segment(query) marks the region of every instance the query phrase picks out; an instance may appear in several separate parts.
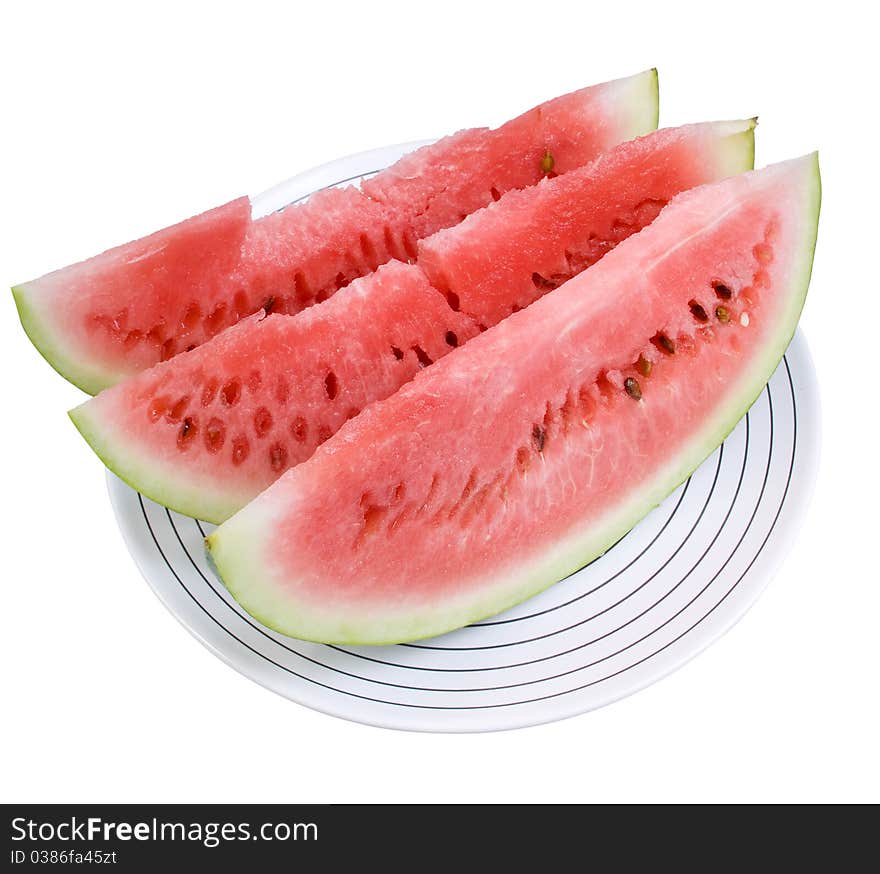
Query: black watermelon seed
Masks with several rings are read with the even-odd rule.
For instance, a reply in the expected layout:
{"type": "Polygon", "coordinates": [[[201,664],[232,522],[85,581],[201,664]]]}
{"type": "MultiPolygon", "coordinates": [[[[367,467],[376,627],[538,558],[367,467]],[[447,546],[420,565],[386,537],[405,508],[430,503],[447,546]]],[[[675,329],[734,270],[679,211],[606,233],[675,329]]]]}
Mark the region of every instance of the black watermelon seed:
{"type": "Polygon", "coordinates": [[[708,321],[708,315],[705,309],[695,300],[691,300],[689,303],[690,310],[694,318],[701,322],[705,322],[708,321]]]}
{"type": "Polygon", "coordinates": [[[637,380],[631,377],[627,377],[624,382],[624,387],[627,394],[636,401],[641,400],[642,394],[640,386],[637,380]]]}
{"type": "Polygon", "coordinates": [[[542,452],[546,441],[546,431],[541,425],[534,425],[532,433],[532,437],[538,451],[538,452],[542,452]]]}

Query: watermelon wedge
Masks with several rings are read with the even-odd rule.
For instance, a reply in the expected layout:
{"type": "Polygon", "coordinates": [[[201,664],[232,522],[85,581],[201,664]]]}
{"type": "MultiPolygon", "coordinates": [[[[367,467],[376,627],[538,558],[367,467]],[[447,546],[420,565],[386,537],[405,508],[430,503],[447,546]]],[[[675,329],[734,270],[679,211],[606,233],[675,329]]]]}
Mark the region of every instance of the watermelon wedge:
{"type": "Polygon", "coordinates": [[[454,629],[518,603],[600,555],[677,486],[718,446],[762,390],[793,335],[808,287],[818,223],[820,188],[817,155],[811,155],[680,194],[648,228],[624,241],[596,265],[442,359],[385,401],[374,404],[207,538],[209,552],[225,584],[244,609],[266,625],[288,635],[322,642],[380,644],[413,640],[454,629]]]}
{"type": "Polygon", "coordinates": [[[291,467],[312,455],[316,448],[369,403],[392,394],[422,368],[480,332],[472,320],[451,310],[443,296],[433,289],[418,266],[392,261],[371,275],[354,281],[331,299],[296,316],[255,314],[193,351],[161,364],[106,390],[70,413],[74,423],[106,465],[144,494],[180,512],[215,523],[229,517],[291,467]]]}
{"type": "Polygon", "coordinates": [[[220,523],[255,497],[289,467],[306,460],[322,442],[367,405],[389,396],[418,372],[518,306],[524,306],[553,286],[532,281],[537,270],[560,281],[559,270],[576,273],[655,217],[661,206],[681,190],[750,169],[754,152],[754,121],[698,124],[658,131],[616,147],[595,163],[503,197],[456,227],[426,239],[418,266],[393,262],[354,282],[327,301],[296,315],[253,316],[197,348],[113,386],[71,412],[73,421],[106,465],[139,491],[180,512],[220,523]]]}
{"type": "Polygon", "coordinates": [[[140,240],[13,288],[23,327],[42,354],[57,371],[90,394],[196,345],[263,308],[290,315],[325,299],[355,278],[368,274],[389,260],[414,258],[418,239],[455,223],[509,190],[534,184],[550,171],[560,173],[584,165],[609,147],[657,127],[657,76],[655,70],[588,88],[549,101],[498,128],[466,130],[410,154],[362,186],[324,190],[303,203],[252,221],[245,198],[140,240]]]}

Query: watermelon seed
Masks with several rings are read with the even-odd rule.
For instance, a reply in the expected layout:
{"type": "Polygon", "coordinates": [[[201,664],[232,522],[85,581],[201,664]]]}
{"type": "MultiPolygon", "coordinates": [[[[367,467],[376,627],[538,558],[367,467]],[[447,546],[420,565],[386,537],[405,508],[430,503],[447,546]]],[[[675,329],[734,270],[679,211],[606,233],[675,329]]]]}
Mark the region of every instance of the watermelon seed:
{"type": "Polygon", "coordinates": [[[448,290],[444,292],[447,299],[448,304],[453,311],[458,312],[460,311],[460,301],[459,296],[455,293],[448,290]]]}
{"type": "Polygon", "coordinates": [[[338,392],[338,383],[337,378],[334,372],[330,370],[325,377],[324,384],[326,396],[331,400],[336,399],[338,392]]]}
{"type": "Polygon", "coordinates": [[[269,449],[269,454],[270,466],[275,473],[280,473],[287,467],[287,451],[285,446],[280,443],[276,443],[269,449]]]}
{"type": "Polygon", "coordinates": [[[221,398],[225,405],[230,407],[235,405],[239,400],[241,393],[241,385],[238,379],[232,379],[223,386],[221,393],[221,398]]]}
{"type": "Polygon", "coordinates": [[[552,290],[556,288],[557,284],[551,280],[547,279],[535,271],[532,275],[532,281],[534,286],[539,289],[546,290],[552,290]]]}
{"type": "Polygon", "coordinates": [[[432,359],[427,354],[420,346],[417,345],[412,347],[415,354],[421,367],[427,367],[433,363],[432,359]]]}
{"type": "Polygon", "coordinates": [[[641,400],[642,394],[640,386],[638,382],[635,378],[629,377],[624,380],[624,387],[627,394],[633,399],[637,401],[641,400]]]}
{"type": "Polygon", "coordinates": [[[445,333],[445,341],[449,346],[454,348],[458,346],[458,340],[457,335],[452,331],[450,330],[445,333]]]}
{"type": "Polygon", "coordinates": [[[306,420],[301,416],[297,416],[291,424],[291,433],[295,440],[302,443],[307,439],[308,433],[308,426],[306,420]]]}
{"type": "Polygon", "coordinates": [[[692,299],[688,305],[693,317],[700,322],[704,322],[708,321],[708,315],[705,310],[697,301],[692,299]]]}
{"type": "Polygon", "coordinates": [[[536,424],[533,428],[532,433],[532,438],[538,451],[542,453],[545,445],[546,437],[546,430],[541,426],[536,424]]]}
{"type": "Polygon", "coordinates": [[[272,312],[276,302],[275,297],[270,295],[263,304],[263,309],[267,315],[272,312]]]}
{"type": "Polygon", "coordinates": [[[724,284],[720,282],[713,282],[712,285],[714,291],[719,298],[727,300],[732,297],[732,290],[724,284]]]}
{"type": "Polygon", "coordinates": [[[517,468],[520,474],[525,474],[529,466],[530,460],[530,455],[528,449],[522,445],[517,451],[515,459],[517,468]]]}
{"type": "Polygon", "coordinates": [[[743,327],[747,327],[750,321],[748,313],[743,312],[740,317],[740,323],[743,327]]]}
{"type": "Polygon", "coordinates": [[[497,188],[493,186],[490,190],[490,194],[492,198],[492,200],[497,202],[501,198],[501,194],[497,188]]]}
{"type": "Polygon", "coordinates": [[[395,346],[391,346],[391,350],[394,356],[398,360],[403,360],[404,354],[402,350],[395,346]]]}
{"type": "Polygon", "coordinates": [[[636,363],[636,370],[644,377],[648,377],[652,370],[652,362],[641,353],[636,363]]]}
{"type": "Polygon", "coordinates": [[[273,420],[270,411],[265,407],[259,407],[254,415],[254,425],[256,436],[261,439],[266,436],[272,428],[273,420]]]}
{"type": "Polygon", "coordinates": [[[205,430],[205,444],[209,452],[214,453],[218,452],[222,448],[225,438],[225,427],[222,421],[214,416],[208,423],[205,430]]]}
{"type": "Polygon", "coordinates": [[[241,465],[246,459],[249,453],[249,444],[246,437],[240,435],[233,438],[232,449],[232,461],[235,466],[241,465]]]}
{"type": "Polygon", "coordinates": [[[187,416],[183,421],[178,434],[177,443],[180,448],[185,448],[192,440],[196,436],[198,428],[195,419],[187,416]]]}
{"type": "Polygon", "coordinates": [[[718,306],[715,310],[715,314],[719,321],[723,323],[729,323],[729,314],[728,309],[722,306],[718,306]]]}
{"type": "Polygon", "coordinates": [[[660,350],[669,355],[675,354],[675,344],[665,333],[659,333],[651,338],[651,342],[660,350]]]}
{"type": "Polygon", "coordinates": [[[541,169],[544,174],[549,174],[554,170],[555,162],[553,155],[548,148],[545,152],[541,160],[541,169]]]}

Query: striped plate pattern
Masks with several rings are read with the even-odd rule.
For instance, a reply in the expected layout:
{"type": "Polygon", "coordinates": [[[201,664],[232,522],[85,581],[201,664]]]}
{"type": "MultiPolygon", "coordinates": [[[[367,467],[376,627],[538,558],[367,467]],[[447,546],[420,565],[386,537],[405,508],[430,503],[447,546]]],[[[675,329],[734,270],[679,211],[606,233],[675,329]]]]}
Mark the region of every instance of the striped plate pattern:
{"type": "MultiPolygon", "coordinates": [[[[387,647],[343,647],[300,642],[265,628],[239,608],[207,563],[202,539],[213,527],[170,511],[144,497],[108,473],[109,492],[125,541],[149,585],[186,628],[234,668],[274,691],[306,706],[347,719],[394,728],[430,731],[501,730],[565,718],[609,703],[650,684],[683,664],[731,627],[756,599],[788,549],[809,499],[818,463],[820,427],[817,387],[806,343],[798,333],[767,388],[722,446],[673,494],[602,557],[529,601],[492,619],[428,641],[387,647]]],[[[317,189],[362,178],[393,162],[414,143],[360,154],[316,168],[255,199],[255,209],[264,213],[305,197],[317,189]]]]}

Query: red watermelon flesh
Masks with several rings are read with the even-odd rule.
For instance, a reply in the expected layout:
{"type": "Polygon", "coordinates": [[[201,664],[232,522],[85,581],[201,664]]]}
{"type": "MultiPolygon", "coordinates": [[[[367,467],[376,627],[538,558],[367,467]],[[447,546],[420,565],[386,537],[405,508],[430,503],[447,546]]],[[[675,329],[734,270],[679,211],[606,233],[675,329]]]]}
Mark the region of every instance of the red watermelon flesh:
{"type": "Polygon", "coordinates": [[[250,317],[192,352],[158,365],[104,391],[71,413],[74,422],[108,466],[144,493],[180,511],[210,521],[220,521],[239,509],[290,467],[306,459],[345,422],[374,400],[389,396],[419,370],[479,333],[471,319],[451,310],[443,296],[430,286],[419,267],[394,261],[353,282],[332,299],[295,317],[261,313],[250,317]]]}
{"type": "Polygon", "coordinates": [[[588,165],[524,191],[510,191],[497,203],[475,213],[456,226],[419,242],[419,261],[434,286],[446,294],[453,307],[466,313],[488,328],[592,265],[621,241],[653,221],[671,197],[684,190],[751,169],[754,153],[754,120],[697,124],[660,130],[613,148],[588,165]],[[491,264],[472,241],[476,238],[493,239],[491,264]]]}
{"type": "Polygon", "coordinates": [[[815,154],[679,194],[647,229],[629,238],[593,267],[438,362],[385,401],[374,404],[207,538],[210,553],[228,589],[249,613],[279,632],[315,641],[378,644],[421,638],[459,627],[524,600],[602,553],[679,484],[723,440],[763,388],[791,339],[806,295],[816,237],[820,192],[815,154]]]}
{"type": "MultiPolygon", "coordinates": [[[[373,275],[357,282],[332,299],[297,316],[276,316],[229,330],[195,350],[108,389],[71,413],[76,425],[107,465],[136,488],[175,510],[220,522],[255,496],[288,467],[305,460],[323,438],[335,432],[350,415],[397,390],[419,369],[474,336],[479,326],[470,316],[454,311],[417,266],[393,262],[373,275]],[[254,372],[260,377],[247,403],[225,404],[217,381],[251,386],[254,372]],[[207,390],[208,401],[200,407],[194,399],[207,390]],[[278,383],[286,387],[280,399],[271,388],[278,383]],[[239,434],[237,443],[217,436],[239,434]],[[331,379],[333,397],[328,396],[326,380],[331,379]]],[[[503,262],[513,278],[524,277],[530,289],[533,270],[545,268],[548,254],[567,248],[582,251],[597,231],[632,216],[631,205],[651,196],[665,202],[687,184],[716,179],[751,167],[753,152],[752,122],[718,122],[648,135],[634,148],[618,145],[622,158],[598,165],[601,172],[580,171],[577,186],[564,186],[566,175],[506,196],[485,211],[493,220],[477,223],[453,250],[468,266],[468,282],[485,291],[492,306],[498,296],[497,271],[503,262]],[[543,224],[530,218],[529,198],[549,217],[543,224]],[[563,224],[550,211],[569,218],[563,224]]]]}
{"type": "Polygon", "coordinates": [[[38,349],[61,374],[90,393],[201,343],[268,304],[279,312],[294,313],[325,299],[352,280],[394,257],[404,260],[414,257],[418,238],[455,223],[511,188],[534,184],[545,174],[544,153],[553,148],[554,172],[584,164],[609,147],[655,128],[657,117],[656,71],[588,88],[557,98],[496,129],[467,130],[424,148],[375,177],[364,189],[327,190],[300,204],[251,222],[243,215],[242,201],[235,202],[236,234],[230,236],[225,225],[216,240],[203,240],[189,226],[207,227],[215,215],[199,216],[146,240],[131,243],[13,289],[23,325],[38,349]],[[206,242],[213,255],[205,259],[191,249],[206,242]]]}
{"type": "Polygon", "coordinates": [[[198,303],[179,312],[179,288],[189,288],[194,301],[214,297],[217,277],[230,275],[239,263],[241,249],[252,222],[249,199],[243,197],[132,243],[55,272],[13,289],[24,327],[37,348],[63,376],[91,392],[176,353],[204,317],[198,303]],[[167,324],[167,313],[175,311],[174,325],[167,324]],[[126,298],[129,292],[137,296],[129,302],[126,298]]]}

